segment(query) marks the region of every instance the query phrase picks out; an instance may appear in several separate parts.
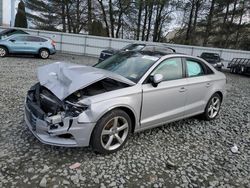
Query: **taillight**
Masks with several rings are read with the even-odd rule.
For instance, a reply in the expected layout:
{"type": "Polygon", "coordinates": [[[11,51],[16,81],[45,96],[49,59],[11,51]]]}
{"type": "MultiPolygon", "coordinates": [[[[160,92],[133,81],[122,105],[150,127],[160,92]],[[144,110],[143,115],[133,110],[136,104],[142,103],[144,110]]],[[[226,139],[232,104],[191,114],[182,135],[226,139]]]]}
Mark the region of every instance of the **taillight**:
{"type": "Polygon", "coordinates": [[[52,39],[51,45],[54,46],[56,45],[56,42],[53,40],[52,39]]]}

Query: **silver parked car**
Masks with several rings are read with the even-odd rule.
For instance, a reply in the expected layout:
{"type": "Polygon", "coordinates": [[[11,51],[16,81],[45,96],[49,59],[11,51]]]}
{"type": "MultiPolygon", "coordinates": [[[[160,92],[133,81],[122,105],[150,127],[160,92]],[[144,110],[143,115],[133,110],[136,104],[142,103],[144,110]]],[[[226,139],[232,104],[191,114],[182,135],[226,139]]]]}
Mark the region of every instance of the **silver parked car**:
{"type": "Polygon", "coordinates": [[[179,54],[165,54],[154,52],[141,51],[139,52],[130,51],[118,53],[93,67],[62,63],[55,63],[38,68],[38,76],[39,82],[31,88],[28,92],[25,104],[25,120],[30,130],[41,142],[52,145],[71,147],[80,146],[92,146],[97,152],[104,153],[111,153],[121,149],[126,142],[130,134],[136,132],[155,127],[174,121],[196,115],[201,114],[204,119],[209,120],[213,119],[218,115],[225,92],[226,79],[224,74],[216,70],[210,65],[202,59],[190,56],[179,54]]]}

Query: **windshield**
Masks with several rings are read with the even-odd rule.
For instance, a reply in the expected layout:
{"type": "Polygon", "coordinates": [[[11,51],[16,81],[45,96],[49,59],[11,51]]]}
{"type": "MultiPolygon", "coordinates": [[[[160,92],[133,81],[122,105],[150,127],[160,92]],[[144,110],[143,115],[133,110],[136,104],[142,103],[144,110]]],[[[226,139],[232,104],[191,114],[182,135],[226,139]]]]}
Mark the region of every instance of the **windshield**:
{"type": "Polygon", "coordinates": [[[140,80],[140,79],[146,72],[159,58],[159,57],[154,56],[150,55],[146,55],[146,53],[140,52],[134,52],[130,51],[128,52],[123,52],[116,54],[113,56],[109,58],[94,66],[94,67],[104,69],[118,74],[136,83],[140,80]]]}

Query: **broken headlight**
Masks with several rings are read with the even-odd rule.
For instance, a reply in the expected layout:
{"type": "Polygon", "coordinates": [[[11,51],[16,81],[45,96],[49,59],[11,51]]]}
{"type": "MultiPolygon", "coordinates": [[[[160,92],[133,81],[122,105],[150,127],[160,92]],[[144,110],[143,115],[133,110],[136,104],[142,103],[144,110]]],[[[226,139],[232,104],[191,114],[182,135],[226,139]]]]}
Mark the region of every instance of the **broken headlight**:
{"type": "Polygon", "coordinates": [[[67,115],[71,116],[76,117],[84,111],[88,109],[88,105],[83,104],[79,103],[73,103],[69,101],[64,102],[66,103],[66,115],[67,115]]]}

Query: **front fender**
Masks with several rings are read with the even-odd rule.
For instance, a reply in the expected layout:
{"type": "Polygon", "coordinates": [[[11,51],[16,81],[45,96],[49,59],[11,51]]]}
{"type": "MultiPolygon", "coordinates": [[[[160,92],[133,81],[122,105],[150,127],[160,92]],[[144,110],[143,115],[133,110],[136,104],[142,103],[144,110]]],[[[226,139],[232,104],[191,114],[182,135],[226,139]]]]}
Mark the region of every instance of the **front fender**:
{"type": "Polygon", "coordinates": [[[141,106],[141,94],[137,93],[139,94],[135,94],[121,97],[113,98],[108,100],[102,101],[92,104],[90,104],[89,108],[81,114],[80,114],[78,118],[78,122],[81,123],[97,122],[100,118],[113,109],[121,107],[126,108],[132,111],[135,117],[135,125],[138,125],[139,123],[140,112],[141,106]]]}

